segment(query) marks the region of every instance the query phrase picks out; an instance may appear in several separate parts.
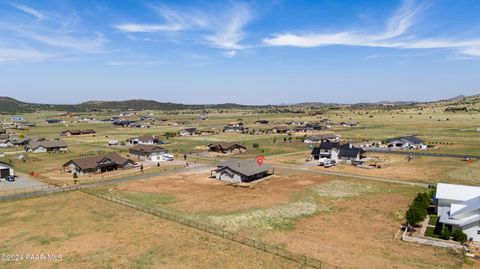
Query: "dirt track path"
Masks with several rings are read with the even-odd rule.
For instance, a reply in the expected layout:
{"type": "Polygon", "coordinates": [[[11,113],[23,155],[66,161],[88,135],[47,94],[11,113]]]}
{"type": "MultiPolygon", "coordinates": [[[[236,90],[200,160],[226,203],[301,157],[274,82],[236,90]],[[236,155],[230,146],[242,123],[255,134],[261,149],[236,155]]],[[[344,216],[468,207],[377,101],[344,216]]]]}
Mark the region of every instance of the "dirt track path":
{"type": "Polygon", "coordinates": [[[303,164],[298,166],[276,166],[275,168],[279,170],[288,170],[307,173],[315,174],[330,175],[344,177],[355,178],[359,179],[377,181],[391,183],[407,185],[414,186],[418,186],[428,188],[429,184],[406,180],[398,180],[386,178],[369,176],[359,175],[346,173],[327,171],[316,171],[308,170],[303,164]]]}

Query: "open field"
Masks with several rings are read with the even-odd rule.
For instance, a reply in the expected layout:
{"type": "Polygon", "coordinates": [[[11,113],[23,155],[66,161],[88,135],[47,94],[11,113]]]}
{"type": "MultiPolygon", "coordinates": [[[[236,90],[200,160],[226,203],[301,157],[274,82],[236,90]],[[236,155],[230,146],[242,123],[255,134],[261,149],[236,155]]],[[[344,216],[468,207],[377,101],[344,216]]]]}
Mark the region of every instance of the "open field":
{"type": "Polygon", "coordinates": [[[63,256],[63,260],[54,262],[43,261],[37,262],[0,262],[2,268],[149,268],[273,268],[295,268],[299,265],[287,260],[189,228],[153,217],[119,205],[115,205],[79,192],[75,192],[28,200],[0,204],[1,225],[0,230],[2,237],[0,244],[0,254],[54,254],[63,256]]]}
{"type": "Polygon", "coordinates": [[[366,164],[376,164],[380,166],[384,165],[384,167],[367,169],[353,166],[346,164],[341,164],[327,169],[318,165],[318,161],[313,161],[304,165],[305,161],[309,156],[310,152],[294,154],[280,156],[273,156],[268,159],[269,162],[277,165],[298,167],[299,166],[314,171],[321,171],[338,172],[356,175],[372,176],[376,177],[405,180],[435,184],[439,182],[445,182],[472,185],[480,185],[480,161],[474,160],[471,162],[466,162],[458,158],[430,157],[422,156],[408,161],[406,155],[387,154],[379,153],[367,153],[368,158],[373,159],[366,164]]]}
{"type": "MultiPolygon", "coordinates": [[[[142,173],[139,167],[100,174],[80,176],[79,183],[90,183],[103,180],[134,177],[144,173],[148,176],[115,185],[98,187],[96,191],[157,208],[235,233],[239,233],[347,268],[458,268],[462,258],[447,250],[402,242],[393,238],[404,220],[404,213],[421,187],[358,179],[355,175],[432,184],[440,182],[480,185],[480,160],[468,162],[453,158],[421,157],[408,161],[404,155],[367,152],[367,164],[375,164],[383,168],[365,169],[343,164],[327,169],[306,161],[314,145],[302,143],[304,136],[315,134],[340,134],[343,142],[360,143],[385,140],[396,136],[415,135],[431,145],[426,152],[480,155],[480,116],[477,106],[466,112],[445,112],[450,103],[435,103],[401,107],[368,107],[330,106],[324,107],[227,109],[162,111],[139,110],[136,115],[123,118],[147,124],[151,124],[150,128],[121,128],[108,123],[78,122],[83,117],[103,119],[118,115],[121,111],[105,110],[68,114],[52,111],[24,114],[25,120],[38,125],[25,130],[6,128],[12,136],[53,139],[65,142],[70,146],[65,153],[24,153],[22,147],[0,149],[7,154],[0,160],[13,164],[18,171],[31,172],[73,184],[73,175],[62,172],[62,165],[71,159],[116,152],[129,158],[127,138],[144,135],[156,135],[168,143],[159,145],[175,156],[175,162],[162,164],[139,162],[145,166],[142,173]],[[267,163],[278,167],[275,174],[261,181],[241,187],[212,179],[208,170],[219,162],[231,158],[252,159],[263,154],[267,163]],[[291,122],[318,122],[326,119],[335,123],[326,130],[287,134],[277,134],[262,131],[291,122]],[[248,151],[240,154],[207,154],[208,144],[222,141],[244,144],[248,151]],[[222,128],[231,121],[243,121],[249,129],[243,133],[223,133],[222,128]],[[189,127],[214,133],[207,135],[180,137],[171,134],[189,127]],[[60,132],[69,129],[95,129],[96,135],[60,136],[60,132]],[[352,174],[352,178],[317,174],[306,172],[325,171],[352,174]],[[203,165],[189,173],[181,169],[185,166],[184,154],[188,155],[186,163],[203,165]],[[47,118],[63,118],[67,123],[46,124],[47,118]],[[359,122],[357,127],[342,127],[339,122],[359,122]],[[158,120],[140,122],[139,115],[148,115],[158,120]],[[119,140],[120,146],[107,146],[109,140],[119,140]],[[259,119],[270,120],[268,125],[254,124],[259,119]],[[199,120],[199,115],[208,115],[208,120],[199,120]],[[295,170],[280,169],[281,165],[295,170]],[[189,122],[175,125],[171,122],[189,122]],[[252,130],[262,130],[254,135],[252,130]]],[[[0,252],[61,252],[66,260],[57,264],[22,263],[19,267],[98,267],[143,268],[154,267],[177,268],[293,268],[296,264],[193,230],[76,192],[31,200],[0,204],[0,232],[5,235],[0,244],[0,252]]],[[[0,122],[7,123],[11,115],[0,115],[0,122]]],[[[7,267],[18,268],[18,264],[7,263],[7,267]]]]}
{"type": "Polygon", "coordinates": [[[283,246],[292,251],[306,254],[331,263],[345,267],[363,268],[371,266],[375,268],[457,268],[460,258],[447,250],[417,245],[411,245],[394,239],[406,209],[411,200],[421,188],[374,182],[368,182],[301,173],[290,173],[271,176],[264,181],[257,183],[250,188],[234,187],[213,179],[208,178],[209,174],[197,174],[162,176],[152,179],[122,184],[112,187],[104,187],[99,191],[149,206],[161,208],[175,214],[220,227],[226,230],[244,234],[283,246]]]}

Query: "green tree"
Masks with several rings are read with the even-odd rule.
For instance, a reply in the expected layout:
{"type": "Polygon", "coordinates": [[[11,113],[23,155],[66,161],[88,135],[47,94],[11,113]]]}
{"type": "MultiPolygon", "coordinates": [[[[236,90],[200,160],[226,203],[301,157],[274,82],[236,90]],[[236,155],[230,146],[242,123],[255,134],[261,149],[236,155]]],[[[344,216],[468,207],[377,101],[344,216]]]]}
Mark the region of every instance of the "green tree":
{"type": "Polygon", "coordinates": [[[405,216],[407,223],[413,226],[418,225],[416,224],[424,219],[424,214],[422,213],[422,209],[419,208],[415,206],[410,206],[405,215],[405,216]]]}
{"type": "Polygon", "coordinates": [[[462,230],[458,229],[453,232],[453,239],[458,242],[465,243],[467,240],[467,236],[462,230]]]}
{"type": "Polygon", "coordinates": [[[443,229],[440,235],[440,238],[447,240],[450,240],[451,234],[450,230],[447,227],[443,228],[443,229]]]}

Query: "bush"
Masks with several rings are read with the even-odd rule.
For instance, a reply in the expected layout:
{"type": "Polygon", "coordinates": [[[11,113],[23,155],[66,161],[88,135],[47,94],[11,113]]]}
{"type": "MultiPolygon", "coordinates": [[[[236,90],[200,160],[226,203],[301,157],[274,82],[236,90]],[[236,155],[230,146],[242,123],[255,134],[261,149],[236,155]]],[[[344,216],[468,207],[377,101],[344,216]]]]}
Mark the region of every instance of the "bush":
{"type": "Polygon", "coordinates": [[[257,143],[255,143],[251,146],[254,148],[259,148],[260,145],[257,143]]]}
{"type": "Polygon", "coordinates": [[[450,230],[449,229],[445,227],[445,229],[444,227],[440,235],[440,238],[447,240],[450,240],[451,234],[450,230]]]}
{"type": "Polygon", "coordinates": [[[430,205],[431,198],[429,194],[425,193],[419,193],[416,198],[415,198],[413,203],[418,206],[418,207],[423,208],[426,210],[430,205]]]}
{"type": "Polygon", "coordinates": [[[464,233],[459,229],[457,229],[453,234],[453,238],[455,241],[463,243],[467,241],[467,235],[464,233]]]}
{"type": "Polygon", "coordinates": [[[420,208],[419,208],[415,206],[410,206],[405,215],[405,217],[407,221],[409,224],[414,226],[418,224],[417,223],[423,220],[424,220],[425,216],[426,216],[426,212],[420,208]]]}

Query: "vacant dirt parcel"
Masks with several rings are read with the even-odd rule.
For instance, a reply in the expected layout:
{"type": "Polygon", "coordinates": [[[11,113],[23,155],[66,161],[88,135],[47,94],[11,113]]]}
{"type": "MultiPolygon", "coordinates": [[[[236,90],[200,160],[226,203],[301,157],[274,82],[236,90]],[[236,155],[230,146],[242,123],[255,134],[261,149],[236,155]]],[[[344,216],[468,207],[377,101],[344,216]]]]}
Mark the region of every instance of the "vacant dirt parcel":
{"type": "Polygon", "coordinates": [[[288,174],[275,175],[248,188],[235,187],[210,178],[208,174],[169,175],[147,180],[122,184],[100,190],[114,196],[125,198],[142,204],[161,208],[175,214],[220,227],[226,230],[245,234],[286,248],[297,253],[307,254],[330,263],[346,267],[363,268],[367,267],[380,268],[441,268],[458,266],[461,258],[447,250],[405,243],[394,239],[405,211],[412,199],[421,188],[375,182],[333,178],[329,176],[315,175],[296,172],[288,174]]]}
{"type": "Polygon", "coordinates": [[[1,268],[156,268],[296,268],[297,264],[273,255],[260,251],[167,221],[78,192],[27,200],[0,204],[0,232],[2,236],[0,247],[0,254],[58,254],[63,256],[63,260],[55,262],[0,262],[1,268]]]}

